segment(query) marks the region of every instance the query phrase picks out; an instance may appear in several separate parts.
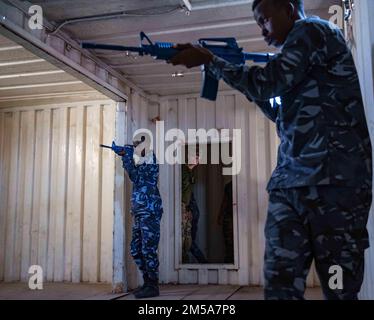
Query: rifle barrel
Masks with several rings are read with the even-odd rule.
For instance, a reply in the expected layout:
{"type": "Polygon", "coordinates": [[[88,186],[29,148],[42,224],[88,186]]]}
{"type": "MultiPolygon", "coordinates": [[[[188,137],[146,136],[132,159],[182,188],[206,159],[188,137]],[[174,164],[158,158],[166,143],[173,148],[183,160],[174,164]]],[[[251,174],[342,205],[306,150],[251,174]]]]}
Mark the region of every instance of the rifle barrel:
{"type": "Polygon", "coordinates": [[[132,47],[117,45],[101,44],[86,42],[84,42],[80,45],[85,49],[100,49],[105,50],[124,51],[139,52],[143,51],[143,48],[139,47],[132,47]]]}

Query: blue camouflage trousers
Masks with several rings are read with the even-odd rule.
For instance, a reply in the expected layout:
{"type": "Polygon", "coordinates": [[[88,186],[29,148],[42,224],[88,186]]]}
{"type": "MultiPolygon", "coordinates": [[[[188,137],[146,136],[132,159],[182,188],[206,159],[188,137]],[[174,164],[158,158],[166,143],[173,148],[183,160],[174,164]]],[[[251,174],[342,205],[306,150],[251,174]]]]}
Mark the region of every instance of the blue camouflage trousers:
{"type": "Polygon", "coordinates": [[[332,300],[356,300],[363,281],[364,267],[364,250],[369,247],[368,234],[366,227],[372,198],[371,190],[367,188],[357,188],[326,186],[315,186],[287,189],[278,189],[269,191],[269,207],[265,230],[266,241],[264,270],[265,282],[265,299],[274,300],[304,299],[304,294],[306,287],[306,280],[313,258],[321,284],[325,299],[332,300]],[[333,275],[329,273],[331,266],[340,266],[342,271],[342,289],[330,288],[329,281],[333,275]]]}
{"type": "Polygon", "coordinates": [[[133,216],[132,236],[131,247],[131,254],[140,271],[142,272],[144,278],[153,281],[158,281],[158,273],[159,262],[157,253],[160,236],[160,225],[161,215],[150,212],[136,212],[133,216]]]}

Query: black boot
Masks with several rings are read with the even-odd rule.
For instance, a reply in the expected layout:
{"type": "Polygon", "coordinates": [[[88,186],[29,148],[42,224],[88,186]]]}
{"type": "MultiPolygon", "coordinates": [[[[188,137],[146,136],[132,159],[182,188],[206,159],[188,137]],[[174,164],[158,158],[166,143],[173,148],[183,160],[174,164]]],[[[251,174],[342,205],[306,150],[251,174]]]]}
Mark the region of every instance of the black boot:
{"type": "Polygon", "coordinates": [[[134,295],[138,292],[144,288],[145,284],[143,284],[143,285],[138,287],[132,291],[132,295],[133,293],[134,295]]]}
{"type": "Polygon", "coordinates": [[[151,280],[150,280],[147,275],[143,275],[143,285],[140,286],[133,290],[132,292],[134,295],[143,289],[147,283],[148,284],[151,280]]]}
{"type": "Polygon", "coordinates": [[[134,294],[137,299],[148,298],[159,296],[159,291],[158,280],[151,280],[149,281],[142,286],[144,287],[135,293],[134,294]]]}

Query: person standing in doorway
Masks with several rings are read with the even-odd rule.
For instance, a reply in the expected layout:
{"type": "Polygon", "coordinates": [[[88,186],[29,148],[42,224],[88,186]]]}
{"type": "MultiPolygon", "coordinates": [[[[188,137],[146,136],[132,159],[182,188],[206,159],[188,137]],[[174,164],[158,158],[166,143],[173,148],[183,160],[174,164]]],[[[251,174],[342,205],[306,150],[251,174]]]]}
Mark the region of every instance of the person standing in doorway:
{"type": "Polygon", "coordinates": [[[204,255],[198,246],[196,242],[200,213],[194,194],[193,189],[195,182],[194,168],[196,168],[199,164],[199,155],[197,152],[196,156],[188,158],[188,163],[182,165],[182,263],[190,263],[189,253],[191,253],[199,263],[208,263],[204,255]]]}

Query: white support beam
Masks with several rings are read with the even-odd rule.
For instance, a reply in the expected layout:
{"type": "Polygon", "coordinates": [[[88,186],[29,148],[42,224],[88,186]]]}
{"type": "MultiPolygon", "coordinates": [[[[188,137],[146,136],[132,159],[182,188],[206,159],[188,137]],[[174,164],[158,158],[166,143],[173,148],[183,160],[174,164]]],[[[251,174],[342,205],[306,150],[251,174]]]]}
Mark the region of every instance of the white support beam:
{"type": "MultiPolygon", "coordinates": [[[[115,168],[115,178],[114,201],[114,214],[113,237],[113,269],[112,292],[115,293],[122,293],[128,291],[128,284],[126,274],[125,264],[127,247],[126,246],[126,231],[125,218],[126,212],[129,212],[125,198],[126,186],[124,172],[120,157],[116,157],[115,168]]],[[[124,145],[127,140],[126,134],[127,130],[126,105],[125,103],[118,103],[116,110],[116,118],[115,141],[120,145],[124,145]]]]}
{"type": "MultiPolygon", "coordinates": [[[[78,44],[64,35],[50,35],[46,29],[38,30],[31,30],[28,25],[29,17],[26,10],[20,10],[27,4],[17,1],[17,6],[10,5],[0,0],[0,34],[19,44],[33,53],[72,75],[94,88],[100,92],[116,101],[126,101],[131,88],[133,88],[143,94],[144,92],[122,76],[122,75],[86,51],[80,48],[78,44]]],[[[6,62],[8,66],[27,62],[26,61],[21,62],[6,62]]],[[[30,60],[26,63],[42,62],[43,60],[30,60]]],[[[48,25],[47,20],[43,24],[48,25]]],[[[5,65],[2,62],[0,66],[5,65]]]]}

